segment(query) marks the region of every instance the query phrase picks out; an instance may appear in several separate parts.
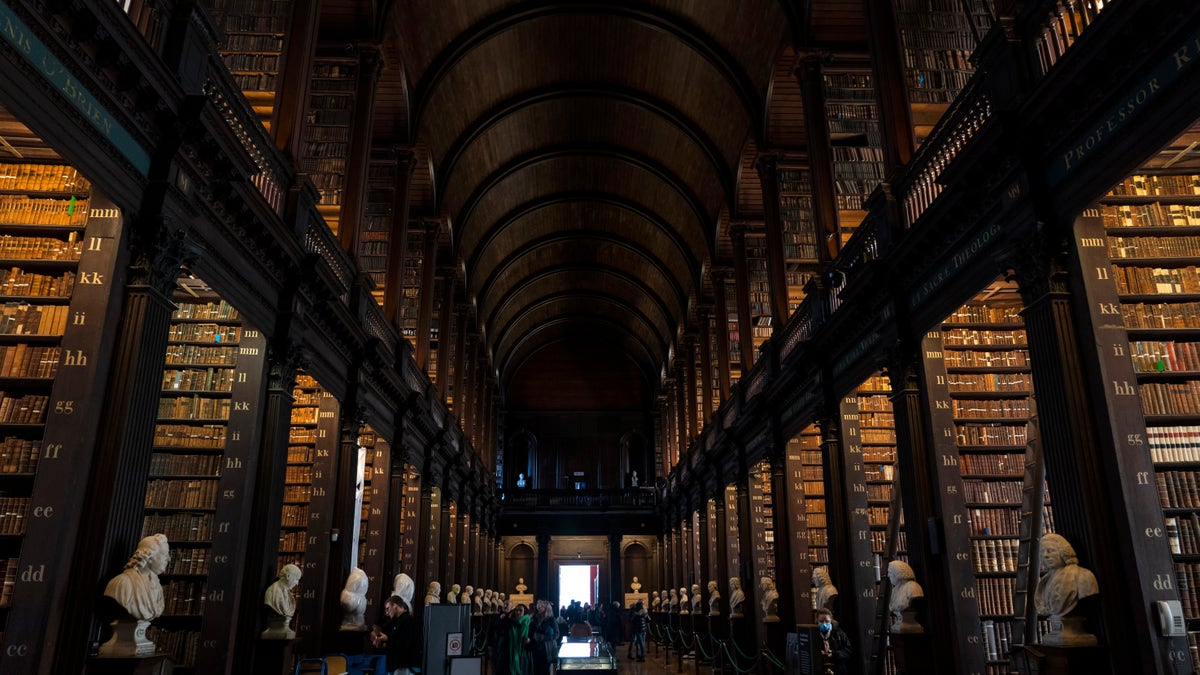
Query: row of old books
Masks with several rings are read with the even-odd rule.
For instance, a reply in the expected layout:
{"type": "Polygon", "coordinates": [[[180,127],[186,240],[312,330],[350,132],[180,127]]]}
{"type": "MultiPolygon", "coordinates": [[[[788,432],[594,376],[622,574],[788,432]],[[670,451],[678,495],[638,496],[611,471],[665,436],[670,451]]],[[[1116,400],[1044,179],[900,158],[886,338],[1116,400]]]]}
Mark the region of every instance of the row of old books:
{"type": "Polygon", "coordinates": [[[25,474],[34,472],[41,455],[43,441],[39,439],[35,440],[12,437],[6,437],[0,447],[0,474],[25,474]]]}
{"type": "Polygon", "coordinates": [[[11,606],[13,590],[16,583],[19,566],[19,558],[15,558],[0,559],[0,565],[3,569],[3,583],[0,587],[0,607],[7,607],[11,606]]]}
{"type": "Polygon", "coordinates": [[[1003,425],[999,423],[987,424],[980,424],[955,424],[956,443],[960,446],[1002,446],[1025,445],[1027,441],[1027,433],[1024,425],[1016,426],[1003,425]]]}
{"type": "Polygon", "coordinates": [[[25,260],[72,261],[78,261],[83,249],[83,242],[79,237],[77,231],[71,231],[65,240],[52,237],[37,237],[4,235],[0,236],[0,258],[25,260]]]}
{"type": "Polygon", "coordinates": [[[1032,390],[1032,379],[1030,373],[952,373],[947,375],[947,385],[951,393],[988,392],[1028,392],[1032,390]]]}
{"type": "Polygon", "coordinates": [[[212,477],[207,479],[182,480],[168,479],[152,479],[148,481],[144,504],[146,508],[206,509],[215,508],[219,482],[212,477]]]}
{"type": "Polygon", "coordinates": [[[303,553],[306,549],[306,543],[307,533],[304,531],[295,531],[291,532],[281,532],[279,542],[279,551],[282,553],[286,552],[291,553],[303,553]]]}
{"type": "Polygon", "coordinates": [[[177,513],[173,514],[145,514],[143,520],[143,533],[163,533],[170,542],[204,542],[211,541],[213,529],[213,515],[208,513],[177,513]]]}
{"type": "Polygon", "coordinates": [[[1183,608],[1185,617],[1189,619],[1200,618],[1200,563],[1175,562],[1174,567],[1179,595],[1183,608]]]}
{"type": "Polygon", "coordinates": [[[200,632],[192,630],[170,630],[162,628],[151,627],[146,636],[155,644],[155,654],[168,654],[172,656],[178,667],[194,667],[199,650],[200,640],[200,632]]]}
{"type": "Polygon", "coordinates": [[[209,368],[205,369],[164,369],[161,388],[165,391],[175,390],[190,391],[223,392],[230,392],[235,378],[235,373],[233,369],[220,369],[209,368]]]}
{"type": "Polygon", "coordinates": [[[219,476],[223,458],[218,454],[193,454],[153,453],[150,462],[150,474],[157,476],[219,476]]]}
{"type": "MultiPolygon", "coordinates": [[[[1015,592],[1015,578],[981,578],[976,580],[976,594],[980,615],[1001,616],[1012,616],[1014,612],[1013,599],[1015,592]]],[[[1012,569],[1002,571],[1015,571],[1015,564],[1012,569]]],[[[985,571],[977,569],[976,572],[985,571]]]]}
{"type": "Polygon", "coordinates": [[[945,363],[948,368],[1017,368],[1028,367],[1029,363],[1027,352],[1023,350],[1005,351],[992,351],[957,350],[945,352],[945,363]]]}
{"type": "Polygon", "coordinates": [[[314,448],[302,446],[289,446],[288,451],[288,463],[309,463],[313,462],[315,453],[314,448]]]}
{"type": "Polygon", "coordinates": [[[971,539],[973,569],[975,573],[989,573],[1016,572],[1018,564],[1018,551],[1019,541],[1014,538],[971,539]]]}
{"type": "Polygon", "coordinates": [[[944,345],[953,346],[989,346],[993,345],[1004,346],[1027,346],[1027,335],[1024,329],[999,330],[954,328],[943,331],[942,336],[944,345]]]}
{"type": "Polygon", "coordinates": [[[976,503],[1004,505],[1020,504],[1021,500],[1023,483],[1014,481],[972,480],[963,480],[963,492],[964,498],[967,502],[976,503]]]}
{"type": "Polygon", "coordinates": [[[0,496],[0,534],[10,535],[15,534],[24,534],[30,499],[25,497],[0,496]]]}
{"type": "Polygon", "coordinates": [[[165,397],[160,399],[157,415],[161,419],[227,420],[232,402],[228,399],[215,399],[194,395],[185,397],[165,397]]]}
{"type": "Polygon", "coordinates": [[[39,192],[68,192],[82,195],[90,192],[90,182],[72,167],[56,164],[19,164],[5,163],[0,166],[0,190],[39,192]]]}
{"type": "Polygon", "coordinates": [[[175,580],[163,585],[164,605],[164,616],[198,616],[202,614],[205,600],[203,582],[175,580]]]}
{"type": "Polygon", "coordinates": [[[189,345],[168,345],[166,349],[166,365],[234,365],[237,354],[237,347],[189,345]]]}
{"type": "Polygon", "coordinates": [[[162,447],[218,449],[224,448],[227,434],[225,425],[213,424],[197,425],[175,424],[160,424],[155,427],[154,445],[162,447]]]}
{"type": "Polygon", "coordinates": [[[1159,383],[1138,383],[1143,413],[1147,415],[1183,415],[1200,413],[1200,380],[1189,380],[1185,382],[1159,383]]]}
{"type": "Polygon", "coordinates": [[[954,417],[975,419],[986,418],[1026,418],[1032,413],[1032,402],[1028,399],[1003,399],[999,400],[983,399],[953,399],[952,406],[954,417]]]}
{"type": "Polygon", "coordinates": [[[1200,206],[1175,204],[1164,204],[1157,202],[1145,203],[1147,204],[1106,205],[1101,207],[1101,216],[1104,227],[1112,229],[1143,227],[1184,227],[1200,225],[1200,206]]]}
{"type": "Polygon", "coordinates": [[[171,559],[166,572],[169,575],[208,575],[210,548],[192,548],[171,546],[171,559]]]}
{"type": "Polygon", "coordinates": [[[235,321],[240,319],[240,314],[234,307],[222,299],[216,302],[202,303],[179,303],[172,315],[172,320],[193,319],[227,321],[235,321]]]}
{"type": "Polygon", "coordinates": [[[1152,461],[1159,463],[1184,462],[1200,462],[1200,426],[1154,426],[1147,428],[1147,439],[1152,461]]]}
{"type": "Polygon", "coordinates": [[[1172,471],[1156,471],[1155,478],[1161,506],[1165,508],[1200,508],[1200,471],[1172,471]]]}
{"type": "Polygon", "coordinates": [[[16,398],[9,396],[6,392],[0,391],[0,423],[23,424],[40,424],[44,422],[48,396],[32,394],[26,395],[16,398]]]}
{"type": "Polygon", "coordinates": [[[1006,453],[999,454],[967,454],[959,456],[959,465],[964,478],[971,475],[1004,476],[1023,477],[1025,458],[1024,454],[1006,453]]]}
{"type": "Polygon", "coordinates": [[[75,285],[76,275],[74,271],[68,271],[58,275],[49,275],[28,272],[19,267],[12,267],[0,271],[0,295],[11,297],[52,297],[61,298],[70,297],[75,285]]]}
{"type": "Polygon", "coordinates": [[[1141,196],[1200,195],[1200,175],[1130,175],[1114,186],[1109,195],[1116,196],[1141,196]]]}
{"type": "Polygon", "coordinates": [[[1193,513],[1184,515],[1165,517],[1164,521],[1166,528],[1169,545],[1173,554],[1180,555],[1193,555],[1200,554],[1200,515],[1193,513]]]}
{"type": "MultiPolygon", "coordinates": [[[[1189,257],[1197,255],[1200,250],[1200,236],[1192,235],[1160,236],[1122,236],[1108,235],[1109,257],[1119,259],[1142,258],[1189,257]]],[[[1200,207],[1190,207],[1199,211],[1200,207]]],[[[1196,216],[1200,220],[1200,212],[1196,216]]]]}
{"type": "Polygon", "coordinates": [[[288,466],[285,471],[285,482],[288,484],[307,484],[311,483],[312,477],[312,466],[297,465],[295,466],[288,466]]]}
{"type": "Polygon", "coordinates": [[[214,343],[239,343],[242,330],[240,326],[230,326],[213,323],[183,323],[181,324],[171,324],[168,339],[172,341],[180,341],[214,343]]]}
{"type": "Polygon", "coordinates": [[[1112,265],[1112,275],[1119,294],[1157,294],[1200,293],[1200,268],[1193,266],[1178,268],[1168,268],[1128,267],[1112,265]]]}
{"type": "Polygon", "coordinates": [[[997,536],[1002,537],[1015,537],[1019,535],[1020,519],[1019,509],[970,508],[968,512],[969,535],[981,537],[997,536]]]}
{"type": "Polygon", "coordinates": [[[0,224],[65,226],[70,227],[81,227],[86,224],[88,216],[88,199],[35,197],[23,195],[2,195],[0,199],[0,224]]]}
{"type": "Polygon", "coordinates": [[[1128,346],[1135,371],[1142,373],[1192,371],[1200,371],[1200,343],[1192,342],[1158,341],[1131,341],[1128,346]]]}
{"type": "Polygon", "coordinates": [[[23,343],[10,346],[0,346],[0,377],[53,379],[57,371],[61,354],[61,347],[34,346],[23,343]]]}
{"type": "Polygon", "coordinates": [[[283,506],[282,512],[281,525],[285,527],[305,527],[308,523],[308,504],[287,504],[283,506]]]}
{"type": "Polygon", "coordinates": [[[62,335],[66,327],[70,308],[65,305],[49,306],[15,302],[8,302],[0,307],[0,335],[62,335]]]}

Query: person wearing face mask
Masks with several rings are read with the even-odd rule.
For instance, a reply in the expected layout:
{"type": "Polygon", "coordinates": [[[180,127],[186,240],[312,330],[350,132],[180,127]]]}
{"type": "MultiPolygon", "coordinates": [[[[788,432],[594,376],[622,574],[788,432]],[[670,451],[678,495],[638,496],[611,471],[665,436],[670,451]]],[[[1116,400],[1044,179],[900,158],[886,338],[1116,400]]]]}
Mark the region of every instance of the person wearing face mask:
{"type": "Polygon", "coordinates": [[[852,652],[851,644],[847,635],[840,627],[834,625],[832,612],[827,609],[819,609],[816,614],[818,623],[818,636],[821,641],[818,645],[825,668],[825,673],[836,675],[843,675],[848,672],[848,665],[852,652]]]}

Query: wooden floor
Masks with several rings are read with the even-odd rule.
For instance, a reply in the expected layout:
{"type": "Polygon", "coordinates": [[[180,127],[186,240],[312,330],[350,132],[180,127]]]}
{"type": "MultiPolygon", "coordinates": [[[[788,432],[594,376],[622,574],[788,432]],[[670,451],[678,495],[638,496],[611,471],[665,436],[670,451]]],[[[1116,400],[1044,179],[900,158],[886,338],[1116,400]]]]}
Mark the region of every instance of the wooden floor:
{"type": "Polygon", "coordinates": [[[646,658],[644,662],[637,662],[633,659],[627,658],[627,645],[621,645],[617,647],[617,654],[618,672],[633,675],[661,675],[682,673],[686,675],[694,675],[698,672],[703,673],[711,673],[711,666],[704,664],[700,665],[698,670],[694,659],[684,658],[681,670],[676,656],[672,652],[669,667],[664,661],[664,651],[661,647],[656,649],[651,643],[647,648],[646,658]]]}

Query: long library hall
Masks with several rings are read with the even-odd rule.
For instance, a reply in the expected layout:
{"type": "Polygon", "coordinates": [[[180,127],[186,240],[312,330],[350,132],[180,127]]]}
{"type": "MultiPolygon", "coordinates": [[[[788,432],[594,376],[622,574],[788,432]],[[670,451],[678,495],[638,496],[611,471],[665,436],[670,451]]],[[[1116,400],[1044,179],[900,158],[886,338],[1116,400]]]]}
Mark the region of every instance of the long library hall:
{"type": "Polygon", "coordinates": [[[814,675],[1177,675],[1200,673],[1200,4],[1192,0],[80,0],[0,0],[0,675],[547,674],[556,671],[779,673],[814,675]]]}

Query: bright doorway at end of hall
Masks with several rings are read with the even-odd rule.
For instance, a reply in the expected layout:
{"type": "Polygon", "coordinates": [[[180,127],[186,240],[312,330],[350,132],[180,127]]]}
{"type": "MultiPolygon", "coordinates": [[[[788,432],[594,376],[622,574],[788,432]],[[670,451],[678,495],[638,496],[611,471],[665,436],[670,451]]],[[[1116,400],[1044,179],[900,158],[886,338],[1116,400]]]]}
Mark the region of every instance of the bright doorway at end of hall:
{"type": "Polygon", "coordinates": [[[595,606],[598,593],[598,565],[579,564],[581,565],[561,565],[559,569],[559,596],[558,603],[559,607],[568,606],[571,601],[577,601],[581,604],[587,603],[595,606]]]}

